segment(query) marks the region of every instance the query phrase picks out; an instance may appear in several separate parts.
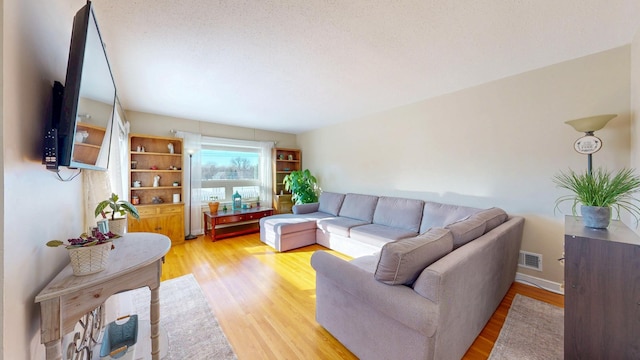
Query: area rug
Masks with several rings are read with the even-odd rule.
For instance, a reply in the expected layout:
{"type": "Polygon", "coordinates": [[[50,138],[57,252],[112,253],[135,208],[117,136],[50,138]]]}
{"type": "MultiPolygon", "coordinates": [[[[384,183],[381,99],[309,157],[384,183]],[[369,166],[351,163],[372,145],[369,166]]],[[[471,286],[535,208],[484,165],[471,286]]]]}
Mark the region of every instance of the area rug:
{"type": "MultiPolygon", "coordinates": [[[[161,317],[160,326],[167,333],[168,341],[167,355],[162,359],[171,360],[182,360],[237,359],[234,352],[211,310],[209,305],[199,285],[192,274],[160,282],[160,311],[161,317]]],[[[150,292],[148,288],[143,288],[132,291],[133,304],[138,314],[149,314],[150,292]]]]}
{"type": "Polygon", "coordinates": [[[510,360],[514,359],[527,360],[538,360],[563,359],[564,335],[564,310],[559,307],[518,294],[516,294],[498,338],[489,357],[492,360],[510,360]]]}

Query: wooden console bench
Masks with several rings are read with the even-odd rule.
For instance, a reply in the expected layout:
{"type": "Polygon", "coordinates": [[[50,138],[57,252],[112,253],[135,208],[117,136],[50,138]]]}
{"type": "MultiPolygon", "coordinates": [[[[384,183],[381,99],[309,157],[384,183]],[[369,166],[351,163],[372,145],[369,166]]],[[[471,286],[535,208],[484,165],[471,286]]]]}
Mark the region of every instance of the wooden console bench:
{"type": "Polygon", "coordinates": [[[213,214],[210,212],[204,212],[204,219],[205,235],[209,234],[213,241],[229,237],[245,234],[259,232],[259,220],[264,217],[273,215],[273,209],[261,207],[255,208],[232,211],[219,211],[213,214]]]}
{"type": "Polygon", "coordinates": [[[40,304],[41,312],[41,341],[46,347],[46,360],[62,360],[61,337],[72,331],[76,323],[86,313],[102,305],[108,297],[119,292],[148,286],[151,290],[150,311],[151,341],[151,358],[155,360],[160,359],[159,336],[160,309],[159,304],[159,290],[162,265],[164,257],[171,247],[171,240],[163,235],[151,233],[129,233],[113,241],[115,249],[111,252],[106,270],[90,275],[78,276],[73,275],[71,265],[67,265],[35,298],[35,302],[40,304]]]}

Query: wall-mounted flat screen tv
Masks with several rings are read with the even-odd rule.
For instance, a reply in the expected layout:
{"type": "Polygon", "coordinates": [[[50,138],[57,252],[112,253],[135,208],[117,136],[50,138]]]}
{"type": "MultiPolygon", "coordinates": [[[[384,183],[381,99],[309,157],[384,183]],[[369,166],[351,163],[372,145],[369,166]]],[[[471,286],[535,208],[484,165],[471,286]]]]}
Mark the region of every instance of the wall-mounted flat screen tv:
{"type": "Polygon", "coordinates": [[[74,18],[65,83],[62,91],[61,104],[54,104],[53,109],[60,108],[60,113],[51,115],[50,128],[46,130],[44,162],[50,170],[61,166],[98,170],[106,170],[108,166],[112,131],[116,101],[116,90],[103,42],[91,3],[89,0],[76,14],[74,18]]]}

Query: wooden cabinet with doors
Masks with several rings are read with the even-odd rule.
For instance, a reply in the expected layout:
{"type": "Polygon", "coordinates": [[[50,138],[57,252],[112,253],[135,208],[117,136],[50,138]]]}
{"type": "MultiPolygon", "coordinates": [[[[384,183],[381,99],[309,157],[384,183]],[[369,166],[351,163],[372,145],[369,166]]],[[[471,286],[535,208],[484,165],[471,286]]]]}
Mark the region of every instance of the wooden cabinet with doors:
{"type": "Polygon", "coordinates": [[[293,205],[291,197],[291,193],[286,191],[283,181],[284,177],[293,171],[298,171],[302,169],[301,160],[301,152],[299,149],[281,148],[273,148],[272,151],[273,173],[273,207],[276,213],[290,213],[293,205]]]}
{"type": "Polygon", "coordinates": [[[151,232],[163,234],[169,237],[173,244],[179,244],[184,242],[184,195],[182,190],[183,178],[183,150],[182,139],[176,138],[136,134],[130,134],[129,139],[130,150],[129,155],[129,198],[139,211],[141,220],[128,219],[128,232],[151,232]]]}
{"type": "Polygon", "coordinates": [[[640,331],[640,317],[638,313],[640,304],[640,237],[632,230],[620,221],[614,220],[607,229],[593,229],[585,227],[581,219],[568,215],[565,219],[565,280],[564,357],[568,359],[638,359],[640,355],[637,336],[640,331]]]}

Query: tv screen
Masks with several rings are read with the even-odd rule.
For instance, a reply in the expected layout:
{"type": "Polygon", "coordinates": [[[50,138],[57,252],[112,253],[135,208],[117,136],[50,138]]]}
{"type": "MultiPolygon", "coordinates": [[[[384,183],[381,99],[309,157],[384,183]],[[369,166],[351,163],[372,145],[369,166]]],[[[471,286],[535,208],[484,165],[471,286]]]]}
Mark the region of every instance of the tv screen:
{"type": "Polygon", "coordinates": [[[58,125],[54,125],[57,131],[58,143],[58,165],[73,168],[82,168],[96,170],[106,170],[108,166],[111,138],[116,100],[116,90],[106,53],[91,2],[87,4],[77,12],[74,18],[66,76],[58,125]]]}

